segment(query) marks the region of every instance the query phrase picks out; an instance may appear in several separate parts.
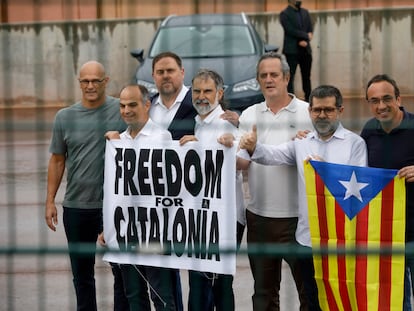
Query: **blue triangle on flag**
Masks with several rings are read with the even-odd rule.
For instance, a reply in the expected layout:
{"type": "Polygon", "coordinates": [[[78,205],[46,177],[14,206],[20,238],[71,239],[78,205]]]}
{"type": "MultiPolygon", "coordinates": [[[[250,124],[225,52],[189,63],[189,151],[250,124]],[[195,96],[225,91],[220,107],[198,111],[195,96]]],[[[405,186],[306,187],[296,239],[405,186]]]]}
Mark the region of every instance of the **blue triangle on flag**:
{"type": "Polygon", "coordinates": [[[328,189],[349,219],[353,219],[387,184],[397,175],[397,170],[375,168],[343,165],[318,161],[309,161],[316,172],[321,178],[328,189]]]}

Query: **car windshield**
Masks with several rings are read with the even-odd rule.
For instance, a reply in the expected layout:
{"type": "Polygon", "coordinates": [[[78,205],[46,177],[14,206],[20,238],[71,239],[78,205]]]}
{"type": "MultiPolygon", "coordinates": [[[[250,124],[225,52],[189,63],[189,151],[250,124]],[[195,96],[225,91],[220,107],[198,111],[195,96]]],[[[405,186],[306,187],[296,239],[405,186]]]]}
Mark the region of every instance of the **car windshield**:
{"type": "Polygon", "coordinates": [[[200,25],[196,26],[175,27],[167,28],[162,28],[157,36],[150,52],[150,57],[153,57],[161,52],[167,51],[171,51],[179,55],[183,58],[212,57],[237,56],[244,55],[250,55],[255,53],[255,47],[248,28],[249,27],[236,25],[200,25]]]}

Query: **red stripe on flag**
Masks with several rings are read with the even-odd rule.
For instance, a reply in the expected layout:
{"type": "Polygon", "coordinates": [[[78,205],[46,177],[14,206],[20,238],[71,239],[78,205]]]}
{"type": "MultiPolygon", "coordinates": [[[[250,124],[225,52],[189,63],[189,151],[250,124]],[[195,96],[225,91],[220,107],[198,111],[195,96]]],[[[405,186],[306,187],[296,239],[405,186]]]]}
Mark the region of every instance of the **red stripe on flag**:
{"type": "MultiPolygon", "coordinates": [[[[326,207],[324,190],[325,186],[323,181],[315,171],[315,179],[317,200],[318,214],[319,219],[320,237],[320,247],[323,248],[327,247],[328,238],[328,227],[327,222],[326,207]]],[[[334,311],[339,310],[335,300],[331,286],[329,282],[329,268],[328,255],[323,255],[325,256],[321,256],[322,260],[322,277],[325,289],[327,300],[329,306],[329,310],[334,311]]]]}
{"type": "MultiPolygon", "coordinates": [[[[355,282],[356,298],[359,311],[367,311],[367,255],[356,255],[355,282]]],[[[369,211],[370,205],[369,204],[360,211],[356,217],[356,246],[365,248],[367,246],[368,234],[368,230],[369,222],[368,224],[369,211]]]]}
{"type": "MultiPolygon", "coordinates": [[[[381,235],[380,246],[390,247],[392,242],[393,218],[394,204],[394,179],[382,190],[381,220],[381,235]]],[[[380,264],[379,268],[381,273],[379,275],[380,279],[379,296],[379,305],[381,310],[389,310],[391,301],[391,288],[392,282],[391,277],[392,263],[392,255],[382,255],[380,258],[380,264]]]]}
{"type": "MultiPolygon", "coordinates": [[[[343,255],[339,256],[339,254],[337,258],[338,270],[338,281],[339,291],[344,310],[352,310],[348,291],[347,282],[346,256],[343,255]]],[[[343,249],[345,245],[345,214],[343,210],[335,200],[335,220],[336,224],[337,246],[338,248],[343,249]]]]}

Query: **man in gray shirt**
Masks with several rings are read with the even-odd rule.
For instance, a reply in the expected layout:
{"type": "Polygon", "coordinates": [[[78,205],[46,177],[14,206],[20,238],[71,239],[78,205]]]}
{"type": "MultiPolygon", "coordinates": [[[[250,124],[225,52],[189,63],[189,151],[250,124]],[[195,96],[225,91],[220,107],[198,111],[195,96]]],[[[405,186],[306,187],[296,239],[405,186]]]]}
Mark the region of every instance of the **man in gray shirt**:
{"type": "Polygon", "coordinates": [[[105,94],[106,86],[109,80],[105,73],[103,65],[95,61],[91,61],[84,64],[80,69],[79,82],[82,93],[82,99],[73,105],[59,111],[55,117],[50,148],[51,157],[49,161],[45,218],[47,225],[54,232],[58,223],[58,214],[55,202],[55,197],[61,183],[65,168],[67,169],[67,184],[63,204],[63,221],[66,235],[70,250],[79,243],[89,243],[93,248],[91,254],[79,254],[75,252],[70,252],[70,256],[73,278],[77,299],[77,310],[83,310],[92,311],[97,309],[94,270],[95,259],[94,248],[98,235],[102,230],[103,175],[104,169],[105,140],[104,135],[109,130],[123,131],[126,127],[119,114],[119,101],[105,94]]]}

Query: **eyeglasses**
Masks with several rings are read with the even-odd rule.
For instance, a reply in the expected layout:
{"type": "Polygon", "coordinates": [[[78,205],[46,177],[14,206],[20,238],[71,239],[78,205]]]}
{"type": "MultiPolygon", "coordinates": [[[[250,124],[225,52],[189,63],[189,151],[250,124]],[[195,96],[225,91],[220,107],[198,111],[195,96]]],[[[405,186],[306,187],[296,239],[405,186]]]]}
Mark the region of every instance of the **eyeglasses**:
{"type": "Polygon", "coordinates": [[[99,79],[87,80],[88,79],[80,80],[79,81],[82,87],[87,87],[89,86],[89,82],[90,84],[91,82],[94,87],[98,87],[100,84],[101,83],[106,79],[104,78],[100,80],[99,79]]]}
{"type": "Polygon", "coordinates": [[[389,105],[390,104],[394,101],[395,97],[394,96],[386,95],[380,98],[371,98],[367,100],[368,103],[373,105],[377,105],[382,101],[385,105],[389,105]]]}
{"type": "Polygon", "coordinates": [[[330,116],[334,114],[335,112],[339,107],[328,107],[324,108],[312,108],[310,109],[311,113],[315,116],[319,116],[322,112],[322,111],[326,114],[324,115],[330,116]]]}

